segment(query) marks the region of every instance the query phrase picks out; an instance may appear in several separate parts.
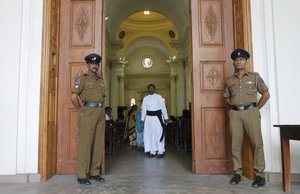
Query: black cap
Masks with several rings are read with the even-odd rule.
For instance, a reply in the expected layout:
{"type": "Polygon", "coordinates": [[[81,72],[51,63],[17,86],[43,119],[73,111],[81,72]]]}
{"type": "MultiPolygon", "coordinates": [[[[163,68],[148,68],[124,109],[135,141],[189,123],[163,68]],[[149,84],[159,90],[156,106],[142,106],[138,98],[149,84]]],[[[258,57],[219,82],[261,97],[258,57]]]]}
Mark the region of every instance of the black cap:
{"type": "Polygon", "coordinates": [[[236,59],[234,58],[240,57],[244,57],[247,61],[250,57],[249,51],[248,53],[246,50],[238,48],[239,49],[235,49],[231,54],[231,59],[234,60],[236,59]]]}
{"type": "Polygon", "coordinates": [[[102,59],[100,55],[93,53],[88,55],[84,58],[87,63],[98,63],[99,64],[102,59]]]}

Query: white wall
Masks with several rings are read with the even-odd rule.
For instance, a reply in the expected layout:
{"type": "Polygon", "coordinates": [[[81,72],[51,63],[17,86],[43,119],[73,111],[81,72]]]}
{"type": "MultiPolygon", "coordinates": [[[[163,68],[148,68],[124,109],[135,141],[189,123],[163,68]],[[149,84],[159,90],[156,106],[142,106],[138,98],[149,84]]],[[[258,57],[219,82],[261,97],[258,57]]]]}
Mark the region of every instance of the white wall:
{"type": "Polygon", "coordinates": [[[0,34],[0,49],[1,67],[2,73],[0,77],[0,89],[2,92],[0,103],[0,154],[1,158],[0,163],[0,175],[11,175],[29,173],[37,173],[38,161],[38,134],[40,83],[41,52],[42,18],[42,0],[33,0],[29,1],[15,0],[1,1],[0,12],[0,22],[2,27],[0,34]]]}
{"type": "MultiPolygon", "coordinates": [[[[300,1],[296,0],[263,0],[251,0],[252,30],[254,66],[255,71],[259,72],[269,87],[271,96],[270,100],[266,106],[262,110],[262,123],[266,163],[266,171],[273,172],[281,172],[281,164],[280,141],[279,129],[272,126],[275,124],[300,124],[300,103],[298,102],[300,98],[300,87],[296,87],[300,80],[300,66],[297,62],[299,54],[300,36],[300,28],[298,20],[300,13],[298,9],[300,6],[300,1]]],[[[296,173],[300,173],[299,159],[300,161],[300,142],[293,142],[291,145],[291,160],[292,172],[296,173]]]]}

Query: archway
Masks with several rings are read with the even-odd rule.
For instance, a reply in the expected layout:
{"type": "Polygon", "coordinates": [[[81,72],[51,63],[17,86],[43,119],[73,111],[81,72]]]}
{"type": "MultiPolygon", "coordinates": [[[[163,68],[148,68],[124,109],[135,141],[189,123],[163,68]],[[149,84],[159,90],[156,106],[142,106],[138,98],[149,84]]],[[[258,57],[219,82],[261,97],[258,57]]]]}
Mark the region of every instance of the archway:
{"type": "MultiPolygon", "coordinates": [[[[44,18],[44,33],[43,41],[44,40],[43,66],[44,72],[41,79],[46,81],[42,84],[41,93],[40,138],[39,171],[42,175],[42,179],[46,179],[59,172],[60,165],[56,162],[61,160],[55,157],[60,154],[62,150],[60,148],[56,149],[56,142],[61,143],[62,139],[59,134],[56,140],[57,131],[56,126],[58,126],[58,134],[63,133],[67,130],[69,135],[68,138],[76,137],[76,127],[61,127],[59,123],[63,121],[69,121],[69,124],[74,122],[72,115],[76,115],[72,108],[68,108],[67,113],[70,117],[64,118],[56,115],[61,112],[60,106],[63,102],[60,95],[56,101],[57,92],[59,94],[58,88],[68,87],[71,84],[62,84],[55,80],[62,80],[60,71],[58,73],[58,66],[66,72],[72,73],[73,69],[67,68],[63,68],[62,64],[67,64],[79,69],[83,63],[80,52],[85,53],[95,51],[105,54],[104,49],[105,41],[95,37],[96,33],[98,38],[105,34],[104,28],[101,27],[105,20],[106,13],[104,7],[105,1],[100,0],[88,2],[81,2],[75,1],[70,4],[70,0],[62,0],[60,5],[57,1],[52,0],[47,2],[44,12],[47,17],[44,18]],[[82,19],[83,23],[78,23],[84,26],[85,20],[89,16],[90,26],[85,30],[78,30],[76,20],[77,18],[82,19]],[[65,25],[69,29],[71,29],[70,33],[64,33],[58,24],[65,25]],[[92,15],[86,15],[85,11],[80,8],[85,6],[92,15]],[[66,53],[65,48],[73,48],[66,53]],[[65,13],[71,7],[72,12],[65,13]],[[86,33],[90,35],[86,37],[81,36],[86,33]],[[58,48],[58,44],[67,46],[58,48]]],[[[128,7],[127,11],[134,13],[138,6],[143,7],[148,5],[150,9],[156,6],[157,11],[163,13],[174,13],[174,17],[170,17],[166,14],[167,18],[173,18],[179,25],[178,30],[178,34],[186,32],[185,28],[179,28],[185,26],[183,20],[176,14],[175,6],[169,6],[179,4],[183,2],[192,10],[191,19],[192,28],[191,31],[193,45],[199,45],[203,39],[199,40],[200,34],[205,26],[205,17],[201,17],[199,13],[210,13],[210,17],[214,15],[211,10],[215,11],[216,16],[223,22],[224,13],[225,8],[233,11],[235,17],[230,19],[233,21],[235,30],[231,33],[235,41],[233,46],[233,40],[230,48],[242,46],[251,51],[251,33],[250,10],[249,1],[234,0],[234,1],[225,0],[215,1],[196,0],[186,1],[172,1],[172,4],[167,1],[152,1],[145,4],[135,0],[134,6],[128,7]],[[208,11],[204,10],[205,6],[208,11]]],[[[201,145],[202,135],[196,135],[203,132],[203,122],[199,123],[195,120],[193,127],[194,142],[193,147],[194,173],[201,173],[200,167],[202,164],[196,161],[201,161],[201,157],[197,157],[204,153],[205,149],[201,145]],[[199,145],[196,141],[200,141],[199,145]]],[[[203,112],[203,105],[195,102],[202,99],[208,99],[205,95],[199,97],[195,97],[196,89],[191,95],[193,100],[192,107],[194,116],[198,114],[197,119],[202,122],[203,117],[202,113],[214,113],[212,112],[203,112]]],[[[210,63],[198,63],[202,61],[208,62],[212,59],[206,59],[196,58],[205,52],[200,46],[197,50],[193,50],[193,64],[200,64],[204,67],[209,67],[210,63]]],[[[125,12],[121,12],[114,20],[118,27],[123,20],[125,12]]],[[[203,76],[200,71],[195,73],[193,68],[194,73],[191,79],[192,84],[195,84],[195,76],[203,76]]],[[[125,8],[128,4],[124,1],[113,1],[113,3],[123,4],[125,8]]],[[[211,44],[218,48],[221,46],[217,44],[211,44]]],[[[225,107],[221,102],[218,107],[225,107]]],[[[77,157],[74,155],[66,154],[67,156],[77,157]]],[[[215,50],[211,50],[207,53],[215,52],[215,50]]],[[[200,88],[204,86],[197,85],[196,87],[200,88]]],[[[209,170],[214,168],[205,167],[209,170]]],[[[189,14],[184,17],[190,17],[189,14]]],[[[224,22],[222,27],[225,27],[224,22]]]]}

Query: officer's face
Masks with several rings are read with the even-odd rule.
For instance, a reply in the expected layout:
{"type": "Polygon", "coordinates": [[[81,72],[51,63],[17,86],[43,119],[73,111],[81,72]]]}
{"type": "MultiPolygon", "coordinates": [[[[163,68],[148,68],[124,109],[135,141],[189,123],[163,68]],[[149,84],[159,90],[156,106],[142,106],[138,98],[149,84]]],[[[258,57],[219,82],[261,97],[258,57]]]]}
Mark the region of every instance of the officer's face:
{"type": "Polygon", "coordinates": [[[97,63],[88,63],[88,68],[90,72],[91,70],[91,72],[96,74],[98,71],[100,65],[97,63]]]}
{"type": "Polygon", "coordinates": [[[235,58],[235,59],[233,63],[235,69],[237,70],[241,70],[245,68],[245,65],[247,61],[244,57],[239,57],[235,58]]]}
{"type": "Polygon", "coordinates": [[[150,86],[148,90],[149,94],[152,94],[150,95],[154,94],[155,90],[155,87],[154,86],[150,86]]]}

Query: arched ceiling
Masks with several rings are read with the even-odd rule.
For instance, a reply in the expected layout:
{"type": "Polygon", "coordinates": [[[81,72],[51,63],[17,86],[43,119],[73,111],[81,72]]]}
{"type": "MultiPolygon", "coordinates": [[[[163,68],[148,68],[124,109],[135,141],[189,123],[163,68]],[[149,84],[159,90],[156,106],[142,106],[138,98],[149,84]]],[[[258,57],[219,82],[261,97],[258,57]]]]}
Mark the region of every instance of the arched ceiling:
{"type": "Polygon", "coordinates": [[[173,23],[178,32],[178,37],[183,36],[188,24],[186,21],[189,21],[189,0],[107,0],[106,3],[106,15],[108,18],[106,21],[106,27],[108,31],[111,35],[111,37],[115,37],[118,30],[121,25],[125,19],[134,14],[146,10],[153,11],[159,13],[165,16],[173,23]]]}
{"type": "Polygon", "coordinates": [[[106,27],[106,31],[109,35],[109,40],[113,43],[117,41],[121,41],[123,45],[123,48],[119,49],[116,55],[119,57],[124,57],[129,56],[132,52],[138,48],[147,47],[152,47],[163,53],[167,57],[172,55],[176,55],[176,49],[169,44],[173,40],[177,40],[184,37],[188,26],[189,8],[189,0],[115,0],[111,1],[106,1],[107,4],[106,9],[107,14],[106,27]],[[169,32],[170,30],[175,33],[175,37],[170,38],[169,32]],[[121,32],[125,37],[124,39],[119,36],[121,32]],[[148,15],[144,14],[145,10],[149,11],[148,15]]]}
{"type": "Polygon", "coordinates": [[[148,15],[145,14],[144,11],[140,11],[135,13],[131,15],[123,21],[123,22],[119,28],[126,29],[135,30],[139,30],[143,29],[145,31],[162,30],[168,28],[174,28],[174,24],[165,16],[157,12],[152,11],[148,11],[148,15]]]}
{"type": "Polygon", "coordinates": [[[131,52],[132,53],[135,52],[135,51],[144,47],[152,47],[158,50],[162,53],[167,57],[169,54],[168,49],[164,43],[159,39],[154,37],[149,36],[145,36],[147,37],[139,38],[135,39],[126,49],[124,55],[125,56],[129,56],[131,52]]]}

